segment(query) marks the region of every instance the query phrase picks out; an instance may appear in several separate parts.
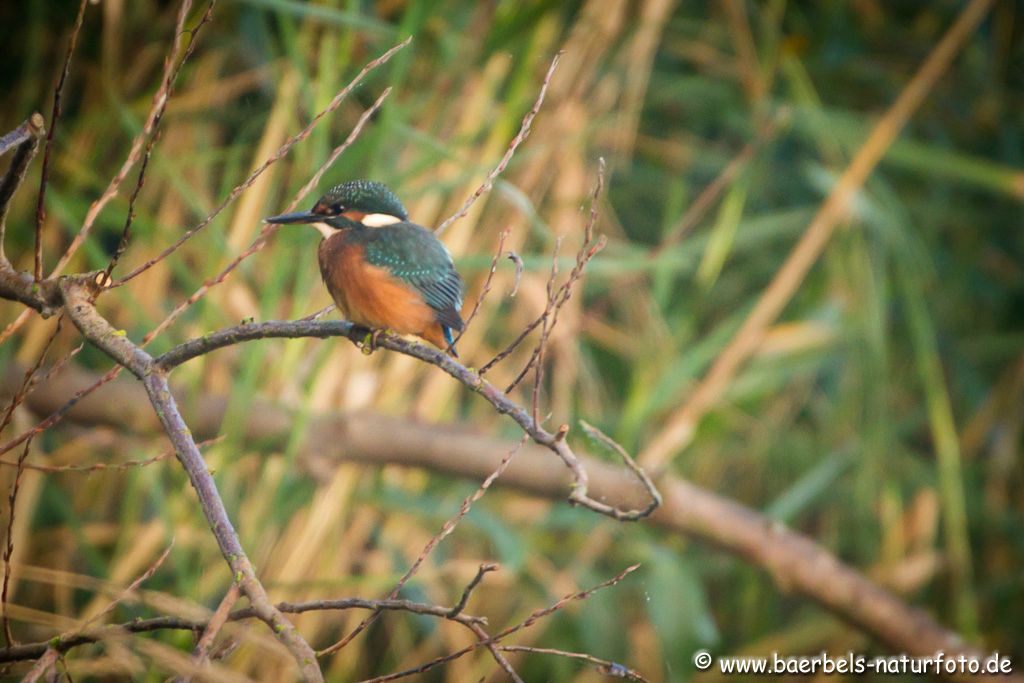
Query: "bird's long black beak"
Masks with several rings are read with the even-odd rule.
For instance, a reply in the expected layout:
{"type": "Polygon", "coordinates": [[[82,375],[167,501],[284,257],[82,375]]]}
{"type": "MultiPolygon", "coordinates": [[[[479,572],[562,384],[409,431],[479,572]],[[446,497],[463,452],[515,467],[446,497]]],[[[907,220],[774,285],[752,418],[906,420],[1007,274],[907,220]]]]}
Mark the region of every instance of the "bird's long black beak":
{"type": "Polygon", "coordinates": [[[318,222],[323,220],[323,216],[308,211],[306,212],[299,212],[283,214],[266,218],[264,220],[265,223],[278,224],[305,224],[318,222]]]}

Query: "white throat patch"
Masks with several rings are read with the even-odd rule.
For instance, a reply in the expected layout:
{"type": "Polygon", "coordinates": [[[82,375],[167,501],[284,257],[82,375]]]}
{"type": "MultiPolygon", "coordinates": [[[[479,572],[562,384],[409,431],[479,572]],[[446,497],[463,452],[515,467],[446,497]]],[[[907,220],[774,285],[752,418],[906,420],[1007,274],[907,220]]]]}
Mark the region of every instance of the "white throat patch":
{"type": "Polygon", "coordinates": [[[336,232],[336,230],[324,222],[318,222],[314,223],[310,223],[311,227],[312,227],[319,231],[325,239],[328,238],[336,232]]]}
{"type": "Polygon", "coordinates": [[[368,227],[381,227],[401,222],[399,218],[388,214],[378,213],[372,213],[364,216],[361,221],[362,224],[368,227]]]}

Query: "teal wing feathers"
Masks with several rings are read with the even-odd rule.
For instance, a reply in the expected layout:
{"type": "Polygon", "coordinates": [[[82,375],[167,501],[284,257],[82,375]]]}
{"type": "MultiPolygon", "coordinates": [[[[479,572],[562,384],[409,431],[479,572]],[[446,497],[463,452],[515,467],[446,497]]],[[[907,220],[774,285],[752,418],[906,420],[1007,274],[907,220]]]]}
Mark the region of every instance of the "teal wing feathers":
{"type": "Polygon", "coordinates": [[[365,258],[373,265],[387,269],[393,275],[417,290],[435,313],[436,320],[444,326],[461,331],[464,326],[460,313],[463,301],[464,283],[454,266],[451,256],[444,244],[427,229],[411,223],[404,222],[377,228],[370,228],[360,237],[365,240],[365,258]]]}

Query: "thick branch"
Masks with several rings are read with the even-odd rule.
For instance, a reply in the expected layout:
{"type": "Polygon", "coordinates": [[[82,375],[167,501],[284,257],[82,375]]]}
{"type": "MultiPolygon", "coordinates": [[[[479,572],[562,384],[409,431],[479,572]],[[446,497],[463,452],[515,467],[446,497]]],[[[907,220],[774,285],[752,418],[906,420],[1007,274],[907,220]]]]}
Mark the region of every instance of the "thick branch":
{"type": "Polygon", "coordinates": [[[165,373],[155,365],[151,356],[127,338],[123,331],[116,330],[97,311],[92,301],[98,289],[94,278],[79,278],[63,277],[58,281],[64,304],[64,310],[87,339],[142,380],[151,403],[176,452],[178,458],[188,475],[222,553],[230,566],[234,580],[249,600],[256,615],[267,624],[294,657],[305,680],[315,682],[323,680],[314,652],[280,611],[273,606],[242,547],[208,469],[168,387],[165,373]]]}
{"type": "MultiPolygon", "coordinates": [[[[948,655],[981,654],[923,610],[909,605],[833,555],[811,539],[744,506],[668,474],[659,481],[664,504],[650,516],[650,522],[668,531],[703,540],[765,571],[784,592],[804,596],[873,637],[891,651],[926,656],[943,649],[948,655]]],[[[491,473],[508,451],[508,439],[485,437],[474,430],[457,426],[425,425],[393,417],[361,413],[357,415],[325,415],[311,419],[300,451],[300,462],[315,473],[327,476],[342,462],[424,468],[437,473],[479,481],[491,473]]],[[[69,418],[88,424],[103,424],[125,429],[159,430],[150,416],[141,416],[135,407],[146,400],[137,384],[126,380],[106,386],[71,411],[69,418]]],[[[543,446],[525,445],[495,485],[550,499],[562,499],[572,476],[543,446]]],[[[625,507],[644,505],[646,492],[618,466],[580,454],[581,462],[590,475],[591,496],[625,507]]],[[[285,444],[295,423],[289,412],[259,398],[252,405],[245,430],[250,443],[272,448],[285,444]]],[[[40,385],[25,402],[35,412],[48,413],[68,395],[94,382],[95,376],[70,370],[40,385]]],[[[217,434],[227,406],[226,398],[206,396],[196,403],[188,419],[198,439],[217,434]]],[[[11,368],[2,380],[5,393],[14,392],[25,368],[11,368]]],[[[956,680],[983,680],[979,677],[963,676],[956,680]]]]}

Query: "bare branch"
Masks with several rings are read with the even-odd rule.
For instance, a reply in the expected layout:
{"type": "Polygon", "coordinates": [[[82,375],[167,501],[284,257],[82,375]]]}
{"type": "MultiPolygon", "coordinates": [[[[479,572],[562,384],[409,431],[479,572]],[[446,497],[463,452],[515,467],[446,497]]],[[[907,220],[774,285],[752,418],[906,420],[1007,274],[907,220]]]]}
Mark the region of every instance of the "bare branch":
{"type": "Polygon", "coordinates": [[[0,261],[5,260],[4,249],[7,216],[13,196],[21,184],[29,166],[37,151],[41,138],[45,132],[45,122],[41,114],[35,113],[16,129],[0,138],[0,155],[15,146],[15,152],[8,168],[0,182],[0,261]]]}
{"type": "MultiPolygon", "coordinates": [[[[175,453],[173,449],[169,449],[147,459],[130,460],[119,463],[96,463],[88,465],[39,465],[28,463],[22,465],[23,469],[49,473],[92,473],[100,471],[123,470],[139,467],[145,467],[173,457],[175,453]]],[[[221,441],[225,438],[223,435],[196,443],[200,449],[221,441]]],[[[0,466],[17,467],[19,463],[0,459],[0,466]]]]}
{"type": "MultiPolygon", "coordinates": [[[[508,451],[495,469],[472,495],[464,499],[456,515],[446,521],[439,532],[429,540],[415,561],[398,582],[386,599],[395,599],[405,585],[417,572],[437,544],[453,532],[455,528],[470,510],[473,504],[479,500],[506,469],[514,456],[526,441],[525,435],[517,445],[508,451]]],[[[372,614],[361,621],[354,630],[329,647],[318,652],[318,656],[326,656],[338,652],[375,621],[380,614],[380,610],[375,610],[372,614]]]]}
{"type": "Polygon", "coordinates": [[[502,645],[497,648],[503,652],[523,652],[535,654],[546,654],[581,660],[596,666],[599,673],[609,677],[624,678],[642,683],[649,683],[648,679],[635,670],[620,664],[582,653],[573,652],[550,648],[541,648],[529,646],[513,645],[502,645]]]}
{"type": "Polygon", "coordinates": [[[279,610],[274,607],[242,547],[209,471],[168,387],[166,376],[146,352],[112,327],[96,310],[92,302],[98,290],[95,279],[62,278],[59,282],[68,315],[86,338],[142,381],[158,417],[174,447],[178,458],[188,475],[223,556],[231,568],[233,578],[247,597],[256,613],[272,630],[275,636],[294,657],[305,680],[316,682],[323,680],[312,649],[279,610]]]}
{"type": "Polygon", "coordinates": [[[34,261],[34,281],[39,282],[42,278],[42,248],[41,237],[43,224],[45,220],[45,196],[49,178],[49,168],[53,139],[58,126],[61,113],[61,102],[63,91],[70,68],[71,61],[77,42],[80,30],[83,23],[87,0],[81,0],[76,18],[73,26],[60,77],[54,91],[54,97],[50,125],[46,137],[43,156],[39,190],[36,209],[34,261]]]}
{"type": "Polygon", "coordinates": [[[518,147],[529,135],[533,120],[541,108],[550,82],[562,54],[560,51],[554,57],[543,80],[538,96],[534,104],[524,117],[519,131],[510,143],[498,165],[490,172],[483,182],[458,211],[443,222],[434,230],[437,235],[443,234],[452,223],[466,215],[471,207],[480,197],[491,189],[496,178],[504,171],[518,147]]]}
{"type": "MultiPolygon", "coordinates": [[[[110,637],[122,634],[139,634],[167,630],[182,630],[200,633],[209,627],[211,621],[193,620],[167,616],[145,619],[136,619],[125,623],[97,628],[88,632],[76,633],[67,637],[59,636],[46,641],[0,649],[0,663],[5,663],[38,659],[50,648],[62,653],[82,645],[98,642],[110,637]]],[[[397,611],[436,617],[449,620],[469,627],[487,624],[487,618],[462,614],[449,618],[450,607],[416,602],[407,600],[369,600],[357,598],[343,598],[294,603],[286,602],[277,603],[274,607],[282,613],[297,614],[315,611],[340,611],[353,609],[397,611]]],[[[257,612],[252,606],[229,613],[227,621],[234,622],[258,618],[257,612]]]]}
{"type": "MultiPolygon", "coordinates": [[[[218,634],[229,618],[231,610],[239,598],[241,593],[237,585],[232,584],[225,595],[203,632],[193,652],[193,657],[197,665],[204,666],[210,662],[210,650],[218,634]]],[[[180,683],[187,683],[191,682],[191,677],[180,678],[180,683]]]]}
{"type": "Polygon", "coordinates": [[[618,454],[623,460],[626,465],[642,483],[644,488],[651,500],[646,509],[631,511],[640,517],[648,516],[663,503],[662,496],[651,479],[622,446],[599,429],[583,420],[579,420],[580,425],[589,436],[618,454]]]}
{"type": "Polygon", "coordinates": [[[448,614],[449,618],[453,618],[462,612],[465,607],[472,592],[479,584],[487,573],[496,571],[500,568],[498,564],[492,563],[482,563],[474,577],[465,588],[459,601],[451,610],[448,614]]]}
{"type": "Polygon", "coordinates": [[[91,232],[97,218],[104,208],[116,195],[132,167],[137,163],[142,153],[144,144],[151,147],[146,141],[152,139],[171,95],[171,89],[181,69],[191,56],[197,33],[202,26],[209,21],[216,0],[210,0],[206,11],[197,26],[192,30],[189,44],[182,59],[174,66],[182,35],[184,21],[191,7],[191,0],[183,0],[176,22],[176,29],[171,48],[164,64],[164,72],[160,87],[154,95],[149,113],[142,128],[132,141],[127,157],[100,197],[93,201],[86,213],[78,233],[67,248],[50,274],[51,279],[60,274],[91,232]]]}
{"type": "Polygon", "coordinates": [[[552,605],[548,607],[534,611],[527,619],[511,627],[505,629],[492,637],[430,661],[416,667],[402,671],[388,674],[365,680],[360,683],[382,683],[425,672],[440,665],[459,658],[480,647],[498,643],[509,635],[529,627],[538,621],[562,609],[570,603],[587,599],[594,593],[602,589],[615,585],[641,565],[637,564],[629,567],[610,579],[589,589],[567,595],[552,605]]]}
{"type": "Polygon", "coordinates": [[[504,244],[511,231],[511,227],[506,227],[500,233],[497,247],[487,275],[483,283],[473,308],[471,312],[465,321],[463,329],[455,338],[451,345],[453,348],[468,330],[470,324],[477,314],[486,296],[489,293],[492,281],[497,269],[497,265],[502,253],[504,244]]]}
{"type": "MultiPolygon", "coordinates": [[[[487,400],[499,414],[508,415],[537,443],[546,447],[559,456],[573,474],[574,483],[569,498],[570,503],[580,505],[599,513],[623,521],[635,521],[643,517],[634,511],[625,511],[590,498],[587,494],[589,476],[564,438],[551,433],[535,422],[530,414],[474,370],[467,368],[441,351],[389,334],[381,334],[376,346],[413,357],[436,366],[487,400]]],[[[272,321],[245,324],[211,333],[176,346],[155,360],[155,369],[166,371],[189,360],[223,347],[263,338],[346,337],[354,343],[360,343],[366,335],[364,329],[347,321],[272,321]]]]}
{"type": "Polygon", "coordinates": [[[173,92],[174,85],[182,68],[194,52],[197,37],[203,26],[210,21],[216,0],[210,0],[205,13],[198,23],[189,33],[189,40],[182,57],[176,64],[177,55],[184,29],[184,24],[192,5],[191,0],[183,0],[178,13],[172,47],[165,59],[163,78],[155,96],[149,135],[142,158],[135,187],[130,196],[128,208],[121,237],[114,253],[100,280],[101,284],[105,285],[110,282],[112,272],[129,245],[136,201],[145,183],[146,173],[154,146],[159,136],[159,127],[173,92]]]}

